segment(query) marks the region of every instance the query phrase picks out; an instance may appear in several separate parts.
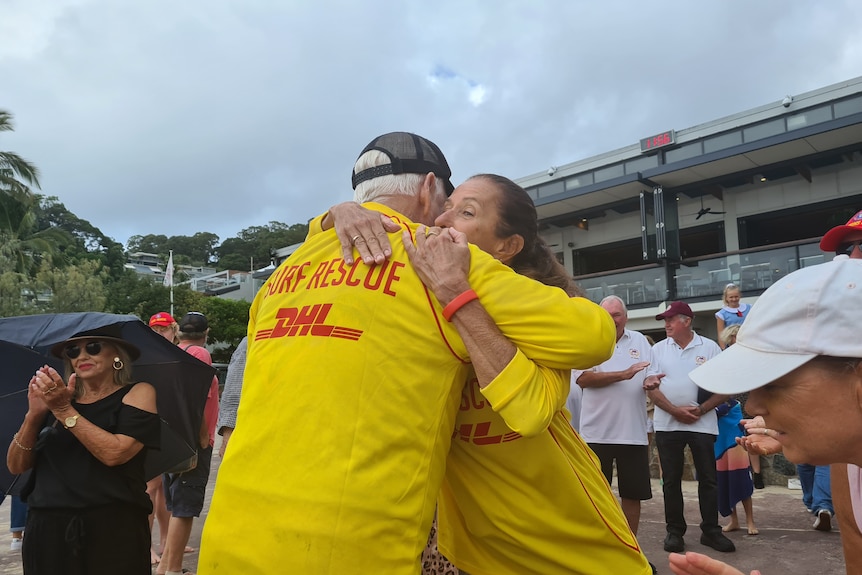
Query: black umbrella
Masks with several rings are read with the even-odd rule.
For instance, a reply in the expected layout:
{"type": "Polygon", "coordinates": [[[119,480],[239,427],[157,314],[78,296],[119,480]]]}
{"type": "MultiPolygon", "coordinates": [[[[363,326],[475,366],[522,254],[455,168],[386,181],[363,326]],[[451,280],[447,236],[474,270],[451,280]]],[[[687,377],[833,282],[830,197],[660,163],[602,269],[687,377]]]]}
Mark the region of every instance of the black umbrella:
{"type": "MultiPolygon", "coordinates": [[[[0,439],[9,440],[20,427],[28,407],[28,384],[37,369],[47,364],[62,372],[63,366],[60,360],[48,358],[20,345],[6,341],[0,341],[0,358],[2,358],[2,377],[0,377],[0,439]]],[[[16,476],[11,474],[4,463],[0,468],[0,489],[4,493],[9,493],[13,486],[20,487],[24,482],[15,480],[16,476]]]]}
{"type": "MultiPolygon", "coordinates": [[[[133,364],[133,380],[150,382],[157,391],[157,407],[160,417],[168,424],[162,426],[162,443],[160,451],[150,451],[147,460],[148,477],[154,477],[193,455],[193,446],[197,445],[204,407],[215,370],[166,340],[134,316],[89,312],[79,313],[35,315],[0,319],[0,340],[18,345],[6,344],[0,347],[0,354],[3,376],[0,386],[0,421],[12,430],[5,437],[10,438],[20,425],[27,410],[26,389],[30,378],[38,367],[49,362],[62,373],[62,363],[50,354],[51,347],[79,333],[109,326],[119,327],[122,338],[140,349],[141,355],[133,364]],[[8,369],[10,365],[21,366],[16,372],[8,369]]],[[[6,431],[6,427],[0,427],[0,432],[6,431]]]]}

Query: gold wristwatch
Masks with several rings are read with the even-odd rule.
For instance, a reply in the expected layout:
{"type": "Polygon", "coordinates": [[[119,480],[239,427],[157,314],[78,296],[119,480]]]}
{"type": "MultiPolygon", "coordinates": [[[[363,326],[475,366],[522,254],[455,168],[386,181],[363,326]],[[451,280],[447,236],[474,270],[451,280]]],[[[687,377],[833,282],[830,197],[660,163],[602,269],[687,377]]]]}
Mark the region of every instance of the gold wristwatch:
{"type": "Polygon", "coordinates": [[[77,423],[77,419],[81,416],[79,415],[76,415],[65,418],[64,423],[65,428],[67,429],[74,428],[77,423]]]}

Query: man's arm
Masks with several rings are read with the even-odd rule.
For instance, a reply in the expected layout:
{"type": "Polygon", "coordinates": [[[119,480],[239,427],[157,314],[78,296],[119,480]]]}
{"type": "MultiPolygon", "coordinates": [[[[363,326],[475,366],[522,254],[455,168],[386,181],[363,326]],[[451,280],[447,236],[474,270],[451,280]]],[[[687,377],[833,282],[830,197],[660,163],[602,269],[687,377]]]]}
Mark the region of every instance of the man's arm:
{"type": "Polygon", "coordinates": [[[668,413],[677,420],[685,424],[693,424],[700,418],[699,406],[678,406],[670,402],[658,388],[646,391],[648,395],[653,401],[655,406],[668,413]]]}
{"type": "Polygon", "coordinates": [[[649,361],[643,361],[634,364],[625,370],[621,371],[614,371],[610,372],[606,371],[599,372],[593,371],[584,371],[577,380],[577,384],[584,389],[605,387],[611,384],[632,379],[638,373],[650,365],[649,361]]]}
{"type": "Polygon", "coordinates": [[[236,425],[236,417],[240,399],[247,351],[247,337],[242,339],[231,357],[226,377],[221,399],[217,429],[218,433],[223,436],[219,454],[223,457],[232,432],[236,425]]]}
{"type": "Polygon", "coordinates": [[[713,394],[710,398],[705,401],[698,406],[700,415],[707,413],[711,410],[716,408],[719,405],[730,399],[733,396],[727,395],[713,394]]]}

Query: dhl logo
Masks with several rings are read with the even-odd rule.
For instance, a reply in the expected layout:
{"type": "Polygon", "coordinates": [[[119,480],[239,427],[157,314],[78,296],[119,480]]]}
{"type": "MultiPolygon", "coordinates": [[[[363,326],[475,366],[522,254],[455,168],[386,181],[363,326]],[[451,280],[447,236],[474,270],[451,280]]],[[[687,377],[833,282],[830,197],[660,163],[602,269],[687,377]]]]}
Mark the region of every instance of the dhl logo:
{"type": "Polygon", "coordinates": [[[308,336],[341,338],[358,341],[364,331],[346,327],[325,324],[326,319],[332,307],[331,303],[317,304],[311,306],[280,308],[276,315],[276,324],[273,328],[258,330],[255,335],[255,340],[272,339],[286,337],[308,336]]]}
{"type": "Polygon", "coordinates": [[[460,424],[453,434],[453,439],[459,439],[465,442],[472,443],[476,445],[487,445],[498,444],[516,440],[523,436],[515,432],[510,432],[505,434],[489,435],[490,432],[491,422],[484,422],[475,424],[460,424]]]}

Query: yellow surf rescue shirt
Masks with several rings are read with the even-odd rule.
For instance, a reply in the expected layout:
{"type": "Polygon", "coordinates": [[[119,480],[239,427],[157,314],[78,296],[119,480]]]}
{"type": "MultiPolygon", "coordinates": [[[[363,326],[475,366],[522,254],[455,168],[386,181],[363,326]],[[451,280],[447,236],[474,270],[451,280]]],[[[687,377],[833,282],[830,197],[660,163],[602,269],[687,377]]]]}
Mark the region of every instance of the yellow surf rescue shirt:
{"type": "MultiPolygon", "coordinates": [[[[562,409],[570,387],[570,372],[537,366],[519,351],[506,368],[482,390],[474,376],[464,388],[440,497],[438,515],[438,547],[441,553],[461,569],[473,575],[647,575],[653,572],[601,470],[597,457],[570,425],[568,414],[562,409]]],[[[569,335],[575,344],[588,346],[592,333],[572,328],[569,335]]]]}
{"type": "MultiPolygon", "coordinates": [[[[399,234],[389,236],[394,254],[387,263],[369,267],[360,261],[346,266],[334,230],[321,232],[318,217],[305,244],[274,272],[255,298],[250,314],[249,347],[237,424],[219,473],[203,535],[199,567],[200,574],[276,573],[330,575],[373,572],[413,575],[419,572],[418,558],[428,537],[462,389],[469,372],[469,358],[455,328],[442,318],[442,308],[411,268],[399,234]]],[[[499,328],[527,357],[541,364],[562,369],[591,367],[610,357],[616,336],[610,316],[596,304],[522,277],[471,245],[470,284],[499,328]],[[573,330],[593,334],[586,346],[570,337],[573,330]]],[[[417,225],[382,204],[367,203],[365,207],[382,212],[414,232],[417,225]]]]}

